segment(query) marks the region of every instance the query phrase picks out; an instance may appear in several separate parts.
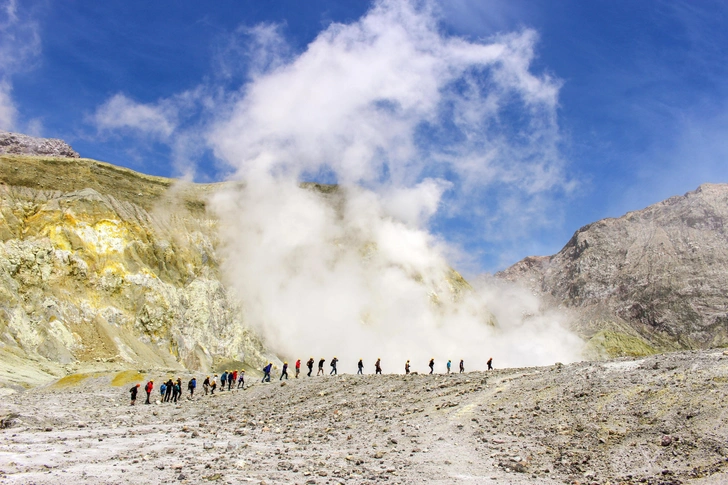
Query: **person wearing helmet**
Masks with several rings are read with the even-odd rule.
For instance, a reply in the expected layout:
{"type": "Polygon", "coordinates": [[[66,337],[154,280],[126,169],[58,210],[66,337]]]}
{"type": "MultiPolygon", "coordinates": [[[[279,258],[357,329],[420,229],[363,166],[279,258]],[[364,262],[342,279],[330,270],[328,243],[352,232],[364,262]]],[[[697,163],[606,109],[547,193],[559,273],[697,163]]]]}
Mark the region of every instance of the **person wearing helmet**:
{"type": "Polygon", "coordinates": [[[288,362],[284,362],[282,369],[281,375],[279,379],[280,381],[285,375],[286,380],[288,380],[287,367],[288,369],[288,362]]]}
{"type": "Polygon", "coordinates": [[[447,373],[448,375],[451,371],[451,360],[448,360],[447,365],[447,373]]]}
{"type": "Polygon", "coordinates": [[[382,374],[381,364],[381,360],[379,357],[375,363],[375,374],[382,374]]]}
{"type": "Polygon", "coordinates": [[[270,382],[271,378],[271,370],[273,365],[271,361],[268,365],[263,368],[264,374],[263,378],[261,382],[270,382]]]}
{"type": "Polygon", "coordinates": [[[246,370],[242,369],[239,371],[238,378],[238,389],[243,388],[244,390],[244,383],[245,371],[246,370]]]}
{"type": "Polygon", "coordinates": [[[166,387],[165,396],[163,401],[165,402],[169,402],[171,398],[173,390],[174,384],[172,378],[169,378],[167,382],[166,383],[166,387]]]}
{"type": "MultiPolygon", "coordinates": [[[[230,381],[230,386],[237,384],[238,371],[236,370],[234,370],[232,374],[232,378],[230,381]]],[[[229,386],[229,391],[230,389],[230,387],[229,386]]]]}
{"type": "Polygon", "coordinates": [[[464,365],[464,361],[465,360],[461,359],[459,365],[459,371],[460,373],[464,373],[465,371],[464,365]]]}
{"type": "Polygon", "coordinates": [[[150,401],[150,396],[153,389],[153,380],[151,380],[146,383],[145,387],[145,391],[147,396],[146,399],[145,404],[151,404],[150,401]]]}
{"type": "Polygon", "coordinates": [[[207,375],[205,379],[203,382],[203,388],[205,395],[208,395],[210,388],[210,377],[208,376],[207,375]]]}
{"type": "Polygon", "coordinates": [[[337,357],[334,357],[330,363],[331,368],[330,375],[337,375],[337,364],[338,360],[337,357]]]}
{"type": "Polygon", "coordinates": [[[407,360],[405,364],[405,373],[406,375],[410,373],[410,360],[407,360]]]}
{"type": "Polygon", "coordinates": [[[429,364],[430,370],[430,374],[433,374],[434,372],[434,358],[431,358],[429,364]]]}
{"type": "Polygon", "coordinates": [[[318,366],[317,376],[324,374],[324,370],[325,358],[322,357],[319,361],[318,366]]]}
{"type": "Polygon", "coordinates": [[[307,362],[308,372],[307,376],[310,377],[311,377],[313,367],[314,363],[314,359],[312,356],[307,362]]]}
{"type": "Polygon", "coordinates": [[[301,360],[299,359],[298,358],[295,364],[295,378],[298,379],[299,377],[301,364],[301,360]]]}
{"type": "Polygon", "coordinates": [[[211,388],[211,395],[214,395],[214,392],[217,386],[217,381],[218,375],[216,374],[215,373],[210,384],[211,388]]]}
{"type": "Polygon", "coordinates": [[[226,371],[224,371],[222,375],[220,377],[221,386],[220,387],[220,391],[224,391],[227,383],[228,377],[228,372],[226,371]]]}
{"type": "Polygon", "coordinates": [[[138,389],[140,386],[140,384],[136,384],[135,386],[131,388],[129,392],[130,392],[131,401],[130,405],[134,407],[137,397],[138,389]]]}
{"type": "Polygon", "coordinates": [[[190,393],[190,399],[194,398],[193,397],[194,392],[196,388],[196,378],[194,377],[192,377],[188,383],[188,389],[190,393]]]}
{"type": "Polygon", "coordinates": [[[358,369],[357,374],[359,374],[363,375],[363,370],[364,366],[363,364],[363,360],[360,358],[357,365],[358,369]]]}

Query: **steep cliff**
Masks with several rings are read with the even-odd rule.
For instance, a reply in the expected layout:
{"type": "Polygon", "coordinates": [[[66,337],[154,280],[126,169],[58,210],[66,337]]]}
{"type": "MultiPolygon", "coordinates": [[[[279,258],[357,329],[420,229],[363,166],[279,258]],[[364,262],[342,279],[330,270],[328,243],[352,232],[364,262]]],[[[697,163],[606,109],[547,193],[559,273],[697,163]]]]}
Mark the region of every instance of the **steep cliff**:
{"type": "Polygon", "coordinates": [[[242,361],[257,367],[264,359],[264,346],[243,323],[239,303],[231,297],[221,279],[217,254],[217,221],[206,209],[205,198],[216,186],[175,183],[168,179],[147,176],[93,160],[0,154],[0,384],[42,380],[44,376],[38,370],[57,375],[91,362],[96,365],[206,369],[242,361]],[[22,363],[33,362],[32,369],[23,367],[22,363]]]}
{"type": "Polygon", "coordinates": [[[728,243],[726,231],[728,224],[728,184],[705,184],[693,192],[671,198],[642,210],[631,212],[620,218],[602,220],[579,229],[560,252],[550,257],[528,257],[498,275],[504,278],[521,282],[537,292],[550,296],[554,302],[573,309],[577,313],[576,327],[585,337],[590,338],[592,349],[614,355],[625,354],[639,355],[666,350],[720,347],[728,345],[728,243]]]}

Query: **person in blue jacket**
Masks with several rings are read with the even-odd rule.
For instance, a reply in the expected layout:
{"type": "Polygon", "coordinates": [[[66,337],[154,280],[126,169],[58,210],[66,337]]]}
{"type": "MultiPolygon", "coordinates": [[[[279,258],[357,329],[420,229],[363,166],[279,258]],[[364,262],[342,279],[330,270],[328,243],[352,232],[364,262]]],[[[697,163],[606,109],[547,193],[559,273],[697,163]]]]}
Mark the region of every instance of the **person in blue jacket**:
{"type": "Polygon", "coordinates": [[[228,374],[226,370],[221,376],[220,378],[221,386],[221,391],[224,391],[227,380],[228,374]]]}
{"type": "Polygon", "coordinates": [[[261,382],[270,382],[271,378],[271,376],[272,362],[263,368],[264,374],[263,378],[261,382]]]}

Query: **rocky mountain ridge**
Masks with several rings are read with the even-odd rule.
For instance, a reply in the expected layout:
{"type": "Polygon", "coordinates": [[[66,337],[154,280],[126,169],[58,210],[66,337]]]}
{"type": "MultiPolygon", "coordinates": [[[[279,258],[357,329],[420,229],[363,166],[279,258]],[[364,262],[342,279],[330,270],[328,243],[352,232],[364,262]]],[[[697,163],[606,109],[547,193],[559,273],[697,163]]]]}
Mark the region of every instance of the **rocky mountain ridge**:
{"type": "Polygon", "coordinates": [[[552,256],[526,258],[497,275],[524,285],[575,313],[575,328],[584,336],[591,339],[594,347],[605,348],[613,355],[641,355],[668,350],[720,347],[728,345],[728,299],[724,290],[728,285],[728,184],[703,184],[695,191],[668,199],[641,210],[630,212],[619,218],[605,219],[580,228],[560,252],[552,256]]]}

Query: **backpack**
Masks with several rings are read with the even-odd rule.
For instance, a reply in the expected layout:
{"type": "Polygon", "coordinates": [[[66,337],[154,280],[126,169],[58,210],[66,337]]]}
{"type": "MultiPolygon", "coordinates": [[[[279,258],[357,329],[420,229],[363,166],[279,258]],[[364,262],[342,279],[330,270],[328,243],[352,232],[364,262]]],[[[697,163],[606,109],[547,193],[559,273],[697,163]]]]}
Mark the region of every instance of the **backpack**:
{"type": "Polygon", "coordinates": [[[167,387],[166,384],[163,383],[160,387],[160,392],[163,396],[164,395],[167,387]]]}

